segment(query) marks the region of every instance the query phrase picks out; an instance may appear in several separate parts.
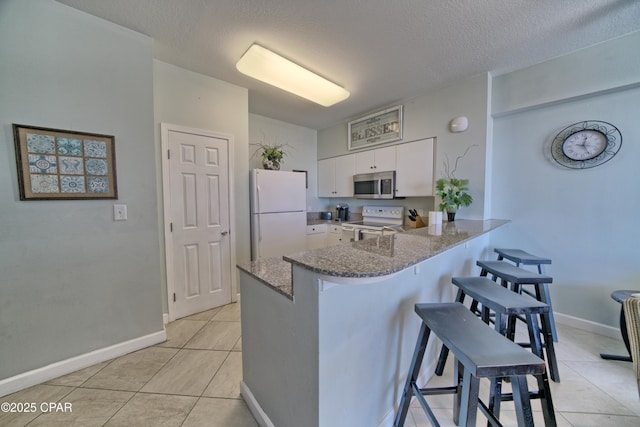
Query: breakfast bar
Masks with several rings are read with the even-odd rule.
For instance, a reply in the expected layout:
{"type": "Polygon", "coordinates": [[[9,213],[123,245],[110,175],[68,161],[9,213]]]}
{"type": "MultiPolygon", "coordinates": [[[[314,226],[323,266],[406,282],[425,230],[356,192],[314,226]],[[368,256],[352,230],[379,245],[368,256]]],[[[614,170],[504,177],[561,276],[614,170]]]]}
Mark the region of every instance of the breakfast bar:
{"type": "MultiPolygon", "coordinates": [[[[459,220],[440,225],[323,248],[286,255],[282,258],[265,259],[238,266],[240,271],[243,360],[242,396],[261,425],[287,426],[392,426],[419,328],[419,321],[412,311],[416,303],[453,301],[452,276],[476,274],[475,260],[490,258],[489,232],[507,224],[506,220],[459,220]]],[[[436,348],[431,344],[427,349],[422,381],[427,382],[437,360],[436,348]]]]}

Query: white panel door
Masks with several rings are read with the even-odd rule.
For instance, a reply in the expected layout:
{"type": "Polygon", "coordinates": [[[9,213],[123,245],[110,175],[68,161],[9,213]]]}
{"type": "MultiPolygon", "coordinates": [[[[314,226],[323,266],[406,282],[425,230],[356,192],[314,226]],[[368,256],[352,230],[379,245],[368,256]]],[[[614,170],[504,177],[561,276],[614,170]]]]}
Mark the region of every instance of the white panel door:
{"type": "Polygon", "coordinates": [[[171,317],[175,319],[226,304],[231,302],[231,246],[228,234],[230,225],[228,139],[169,130],[170,208],[171,233],[166,237],[170,240],[172,267],[167,269],[174,293],[169,300],[171,317]]]}

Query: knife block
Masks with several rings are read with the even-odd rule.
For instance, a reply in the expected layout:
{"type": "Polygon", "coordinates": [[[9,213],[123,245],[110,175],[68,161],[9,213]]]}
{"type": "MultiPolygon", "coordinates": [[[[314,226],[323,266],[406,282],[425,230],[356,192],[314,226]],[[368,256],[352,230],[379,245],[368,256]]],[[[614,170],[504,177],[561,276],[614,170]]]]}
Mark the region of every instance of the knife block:
{"type": "Polygon", "coordinates": [[[425,224],[421,217],[422,216],[417,216],[415,221],[409,221],[409,224],[408,224],[410,228],[418,228],[425,227],[425,224]]]}

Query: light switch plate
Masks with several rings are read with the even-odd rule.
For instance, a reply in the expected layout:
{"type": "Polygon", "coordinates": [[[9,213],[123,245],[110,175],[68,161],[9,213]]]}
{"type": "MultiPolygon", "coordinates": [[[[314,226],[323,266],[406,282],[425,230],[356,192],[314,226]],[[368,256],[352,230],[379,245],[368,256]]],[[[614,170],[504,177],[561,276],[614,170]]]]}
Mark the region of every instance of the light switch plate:
{"type": "Polygon", "coordinates": [[[127,205],[125,204],[116,204],[113,206],[113,210],[114,220],[116,221],[120,221],[127,220],[127,205]]]}

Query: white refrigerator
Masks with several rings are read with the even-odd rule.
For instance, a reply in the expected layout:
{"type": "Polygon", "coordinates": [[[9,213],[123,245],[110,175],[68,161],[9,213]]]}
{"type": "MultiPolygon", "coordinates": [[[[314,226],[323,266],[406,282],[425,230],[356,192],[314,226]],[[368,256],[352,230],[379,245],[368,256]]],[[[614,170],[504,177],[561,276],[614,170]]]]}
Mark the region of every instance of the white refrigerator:
{"type": "Polygon", "coordinates": [[[250,179],[251,213],[251,236],[252,260],[273,257],[279,257],[306,249],[306,177],[304,173],[298,172],[252,169],[250,179]]]}

